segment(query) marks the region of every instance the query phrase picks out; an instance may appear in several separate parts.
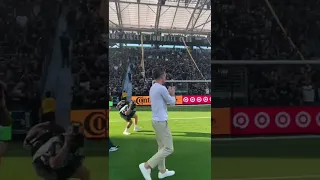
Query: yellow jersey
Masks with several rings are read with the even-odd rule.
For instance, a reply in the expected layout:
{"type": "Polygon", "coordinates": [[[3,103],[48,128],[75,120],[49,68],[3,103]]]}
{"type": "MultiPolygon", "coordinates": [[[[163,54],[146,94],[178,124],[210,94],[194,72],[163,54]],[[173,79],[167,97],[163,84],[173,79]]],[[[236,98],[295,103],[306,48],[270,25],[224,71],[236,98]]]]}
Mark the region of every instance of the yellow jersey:
{"type": "Polygon", "coordinates": [[[42,102],[41,106],[42,108],[42,114],[44,114],[50,112],[55,112],[56,108],[56,103],[55,99],[51,98],[45,98],[42,102]]]}

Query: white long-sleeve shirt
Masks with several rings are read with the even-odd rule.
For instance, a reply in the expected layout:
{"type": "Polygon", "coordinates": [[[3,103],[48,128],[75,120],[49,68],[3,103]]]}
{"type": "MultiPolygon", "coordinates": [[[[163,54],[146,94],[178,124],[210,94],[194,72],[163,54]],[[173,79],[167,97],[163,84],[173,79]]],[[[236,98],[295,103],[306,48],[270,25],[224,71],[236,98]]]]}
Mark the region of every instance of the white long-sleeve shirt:
{"type": "Polygon", "coordinates": [[[149,95],[151,103],[152,115],[152,120],[155,121],[167,121],[168,119],[167,104],[173,105],[176,103],[176,99],[174,96],[170,96],[169,92],[166,88],[166,87],[158,83],[154,83],[150,89],[149,95]]]}

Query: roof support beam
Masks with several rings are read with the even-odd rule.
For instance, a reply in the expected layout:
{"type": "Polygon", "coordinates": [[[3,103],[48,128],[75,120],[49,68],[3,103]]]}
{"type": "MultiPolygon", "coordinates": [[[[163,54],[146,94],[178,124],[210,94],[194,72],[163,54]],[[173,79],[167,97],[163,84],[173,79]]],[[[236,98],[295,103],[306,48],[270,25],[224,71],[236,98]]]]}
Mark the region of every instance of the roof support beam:
{"type": "Polygon", "coordinates": [[[211,22],[211,18],[210,20],[208,19],[212,16],[209,16],[206,21],[206,22],[199,25],[194,28],[197,28],[203,26],[202,28],[203,30],[203,28],[207,23],[211,22]]]}
{"type": "MultiPolygon", "coordinates": [[[[141,32],[154,32],[156,31],[155,28],[146,28],[128,27],[123,27],[120,29],[124,31],[141,32]]],[[[161,31],[163,33],[169,33],[186,34],[190,34],[192,33],[184,30],[186,29],[158,29],[158,31],[161,31]]],[[[211,34],[211,30],[204,30],[206,31],[196,32],[196,34],[201,35],[209,35],[211,34]]],[[[119,30],[119,27],[115,26],[109,26],[109,30],[119,30]]],[[[200,27],[207,23],[204,23],[199,26],[200,27]]]]}
{"type": "Polygon", "coordinates": [[[188,23],[186,27],[186,31],[187,31],[191,22],[193,21],[194,17],[195,14],[198,8],[199,3],[200,5],[200,0],[198,0],[194,10],[193,11],[191,15],[188,23]]]}
{"type": "MultiPolygon", "coordinates": [[[[145,5],[154,6],[158,6],[158,4],[147,3],[141,2],[140,3],[136,2],[130,2],[118,0],[109,0],[109,2],[114,2],[116,1],[120,3],[127,4],[136,4],[145,5]]],[[[180,6],[172,5],[162,5],[162,7],[170,7],[177,8],[175,7],[181,8],[196,9],[195,7],[188,7],[182,6],[178,5],[180,6]]]]}
{"type": "Polygon", "coordinates": [[[202,32],[205,26],[205,24],[209,23],[210,22],[211,24],[211,13],[210,16],[207,18],[206,23],[204,23],[200,31],[201,32],[202,32]],[[209,21],[209,19],[210,19],[210,20],[209,21]]]}
{"type": "Polygon", "coordinates": [[[138,18],[137,16],[138,20],[138,28],[140,28],[140,4],[138,4],[138,18]]]}
{"type": "MultiPolygon", "coordinates": [[[[188,30],[193,31],[195,27],[197,22],[198,22],[198,20],[202,15],[201,14],[204,8],[207,4],[208,2],[207,1],[209,0],[206,0],[205,3],[203,3],[201,8],[196,19],[193,24],[191,28],[191,29],[188,30]]],[[[210,15],[209,17],[211,17],[211,12],[210,15]]],[[[208,20],[209,19],[205,20],[208,21],[208,20]]]]}
{"type": "Polygon", "coordinates": [[[162,6],[159,0],[158,2],[157,9],[155,23],[155,32],[157,35],[158,31],[159,24],[161,13],[161,8],[162,6]]]}
{"type": "Polygon", "coordinates": [[[122,20],[121,12],[119,0],[116,0],[114,1],[115,3],[117,14],[119,25],[119,27],[123,27],[122,20]]]}
{"type": "Polygon", "coordinates": [[[174,24],[177,13],[180,2],[180,0],[178,0],[177,6],[176,7],[174,16],[172,22],[170,29],[172,29],[174,24]]]}

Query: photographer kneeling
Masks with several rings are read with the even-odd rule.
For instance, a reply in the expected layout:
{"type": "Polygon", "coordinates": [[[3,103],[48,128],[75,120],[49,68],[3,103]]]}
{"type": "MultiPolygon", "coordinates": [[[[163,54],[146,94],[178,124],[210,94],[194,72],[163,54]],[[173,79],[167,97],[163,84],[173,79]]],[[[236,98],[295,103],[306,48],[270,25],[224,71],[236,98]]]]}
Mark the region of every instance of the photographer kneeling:
{"type": "Polygon", "coordinates": [[[89,171],[83,164],[84,156],[82,150],[83,149],[84,137],[80,131],[79,126],[69,125],[67,132],[57,136],[55,136],[50,139],[37,150],[33,156],[33,165],[36,172],[38,176],[45,180],[67,180],[70,178],[75,178],[81,180],[90,180],[90,175],[89,171]]]}

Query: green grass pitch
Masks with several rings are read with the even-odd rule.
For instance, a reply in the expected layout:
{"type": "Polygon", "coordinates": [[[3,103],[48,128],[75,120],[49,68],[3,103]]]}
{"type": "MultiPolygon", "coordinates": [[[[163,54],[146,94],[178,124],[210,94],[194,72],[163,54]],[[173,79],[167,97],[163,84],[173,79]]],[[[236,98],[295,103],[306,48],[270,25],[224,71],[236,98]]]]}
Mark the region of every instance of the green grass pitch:
{"type": "MultiPolygon", "coordinates": [[[[169,108],[169,123],[173,136],[175,151],[172,155],[167,158],[166,163],[168,169],[172,169],[176,171],[176,175],[167,180],[192,180],[196,179],[203,180],[207,180],[211,179],[211,168],[210,153],[211,135],[210,106],[174,106],[169,108]]],[[[109,166],[110,180],[142,180],[143,178],[138,167],[139,164],[149,159],[157,150],[157,146],[153,130],[151,124],[151,114],[150,107],[138,107],[137,114],[140,120],[139,125],[143,128],[143,132],[133,132],[132,128],[130,129],[132,134],[128,136],[123,135],[122,133],[125,127],[125,121],[121,119],[117,111],[110,112],[110,137],[113,142],[121,148],[116,152],[110,153],[109,158],[109,166]]],[[[158,170],[154,169],[152,173],[153,179],[158,179],[157,176],[158,170]]]]}
{"type": "Polygon", "coordinates": [[[296,137],[281,137],[282,139],[245,140],[229,141],[215,141],[213,138],[212,145],[212,179],[217,180],[320,180],[320,138],[312,137],[304,137],[298,136],[296,137]]]}

